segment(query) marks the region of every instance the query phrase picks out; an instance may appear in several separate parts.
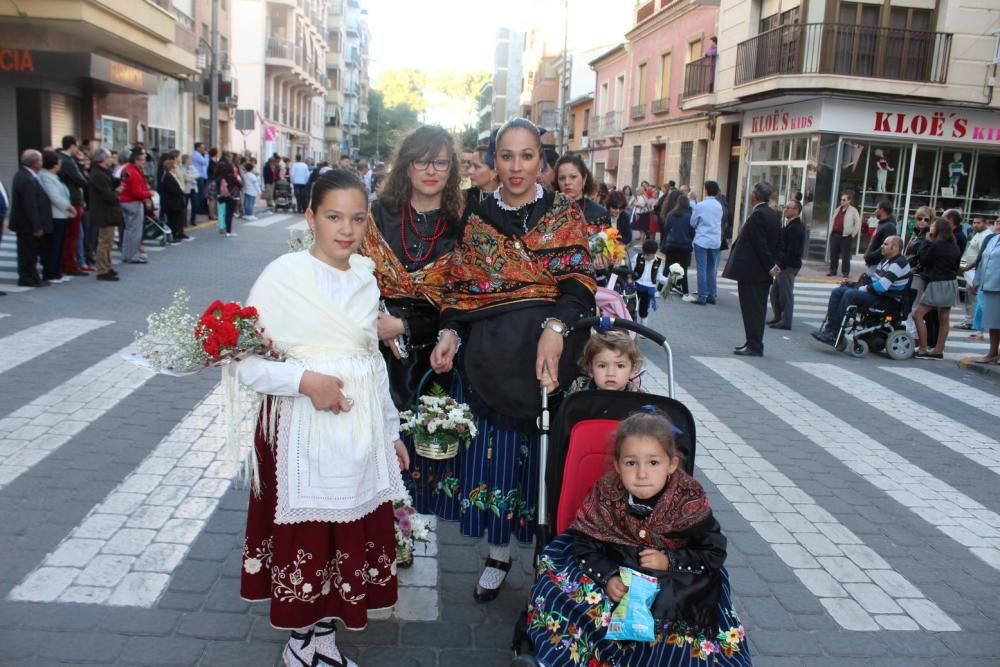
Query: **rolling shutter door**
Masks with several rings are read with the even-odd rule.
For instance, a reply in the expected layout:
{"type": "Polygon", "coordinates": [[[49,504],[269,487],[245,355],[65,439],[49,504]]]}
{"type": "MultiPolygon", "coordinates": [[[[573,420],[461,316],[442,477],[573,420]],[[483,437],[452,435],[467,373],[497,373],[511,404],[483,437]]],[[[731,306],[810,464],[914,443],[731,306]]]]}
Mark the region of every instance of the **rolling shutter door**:
{"type": "Polygon", "coordinates": [[[55,93],[50,93],[50,117],[52,140],[52,147],[61,148],[62,137],[66,135],[73,135],[79,138],[77,123],[78,99],[55,93]]]}

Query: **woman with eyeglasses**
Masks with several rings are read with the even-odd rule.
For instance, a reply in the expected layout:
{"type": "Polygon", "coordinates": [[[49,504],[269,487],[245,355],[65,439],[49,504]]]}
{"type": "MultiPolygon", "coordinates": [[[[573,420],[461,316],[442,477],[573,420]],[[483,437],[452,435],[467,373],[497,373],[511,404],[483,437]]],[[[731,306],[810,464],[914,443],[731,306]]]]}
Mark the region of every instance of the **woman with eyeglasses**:
{"type": "Polygon", "coordinates": [[[931,224],[935,217],[934,209],[929,206],[921,206],[916,210],[914,229],[907,242],[903,253],[911,267],[912,275],[911,288],[915,290],[915,295],[911,308],[911,316],[906,325],[910,334],[916,339],[918,335],[914,315],[919,304],[926,284],[921,274],[919,261],[922,250],[928,242],[927,234],[931,224]]]}
{"type": "MultiPolygon", "coordinates": [[[[451,135],[439,126],[421,126],[404,138],[398,148],[384,189],[372,206],[368,230],[361,252],[376,261],[375,272],[385,307],[377,322],[381,349],[387,364],[393,401],[399,410],[412,409],[419,380],[430,367],[429,360],[439,329],[439,309],[446,268],[444,256],[452,250],[460,234],[463,200],[460,184],[459,164],[451,135]]],[[[419,511],[429,510],[417,502],[419,511]]]]}
{"type": "Polygon", "coordinates": [[[489,198],[467,208],[462,239],[453,252],[439,340],[430,360],[439,373],[452,369],[460,344],[463,352],[458,361],[467,401],[476,413],[479,433],[468,450],[459,450],[458,458],[438,470],[438,515],[460,520],[461,534],[471,537],[489,536],[489,555],[473,596],[479,603],[495,600],[511,566],[510,539],[531,543],[536,516],[539,434],[536,422],[541,408],[540,390],[550,392],[568,384],[577,374],[575,364],[589,335],[585,331],[570,333],[570,325],[594,311],[596,286],[583,213],[566,195],[550,191],[535,183],[543,163],[540,130],[527,119],[515,118],[504,124],[497,133],[495,165],[502,185],[489,198]]]}

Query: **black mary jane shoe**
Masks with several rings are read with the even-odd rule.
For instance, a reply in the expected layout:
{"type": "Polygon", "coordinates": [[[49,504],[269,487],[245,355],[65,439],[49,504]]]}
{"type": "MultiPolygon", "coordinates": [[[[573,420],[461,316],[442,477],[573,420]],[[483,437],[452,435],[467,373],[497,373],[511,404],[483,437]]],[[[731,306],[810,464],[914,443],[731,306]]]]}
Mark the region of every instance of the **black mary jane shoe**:
{"type": "Polygon", "coordinates": [[[474,597],[477,602],[484,603],[489,602],[497,598],[506,580],[506,576],[512,566],[510,562],[499,561],[492,558],[487,558],[485,564],[485,568],[493,568],[501,571],[505,573],[500,585],[494,589],[481,587],[477,582],[474,593],[474,597]]]}

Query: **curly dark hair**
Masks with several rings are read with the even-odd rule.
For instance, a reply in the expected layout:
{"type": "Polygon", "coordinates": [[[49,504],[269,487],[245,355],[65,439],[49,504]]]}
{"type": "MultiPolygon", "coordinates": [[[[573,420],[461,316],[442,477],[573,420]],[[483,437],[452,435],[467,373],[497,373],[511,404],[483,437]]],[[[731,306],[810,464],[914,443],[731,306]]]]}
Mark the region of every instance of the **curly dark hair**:
{"type": "Polygon", "coordinates": [[[441,207],[442,212],[448,220],[456,221],[461,219],[464,206],[463,196],[460,185],[459,166],[453,139],[447,131],[437,126],[425,125],[416,129],[405,137],[397,149],[393,161],[393,167],[380,199],[389,209],[397,213],[409,205],[413,190],[411,181],[408,175],[408,168],[415,160],[436,158],[442,148],[446,149],[451,163],[447,180],[442,194],[441,207]]]}

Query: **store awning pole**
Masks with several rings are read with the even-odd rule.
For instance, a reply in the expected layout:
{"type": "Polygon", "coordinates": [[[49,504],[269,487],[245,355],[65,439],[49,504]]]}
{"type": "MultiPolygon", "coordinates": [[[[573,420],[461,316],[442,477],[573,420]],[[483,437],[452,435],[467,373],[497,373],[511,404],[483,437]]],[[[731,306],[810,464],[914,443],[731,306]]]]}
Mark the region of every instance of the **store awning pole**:
{"type": "Polygon", "coordinates": [[[917,143],[911,144],[911,156],[906,196],[903,213],[903,219],[901,222],[901,230],[900,235],[903,240],[903,245],[904,249],[907,240],[908,224],[908,218],[910,207],[914,177],[914,173],[917,153],[917,143]]]}

